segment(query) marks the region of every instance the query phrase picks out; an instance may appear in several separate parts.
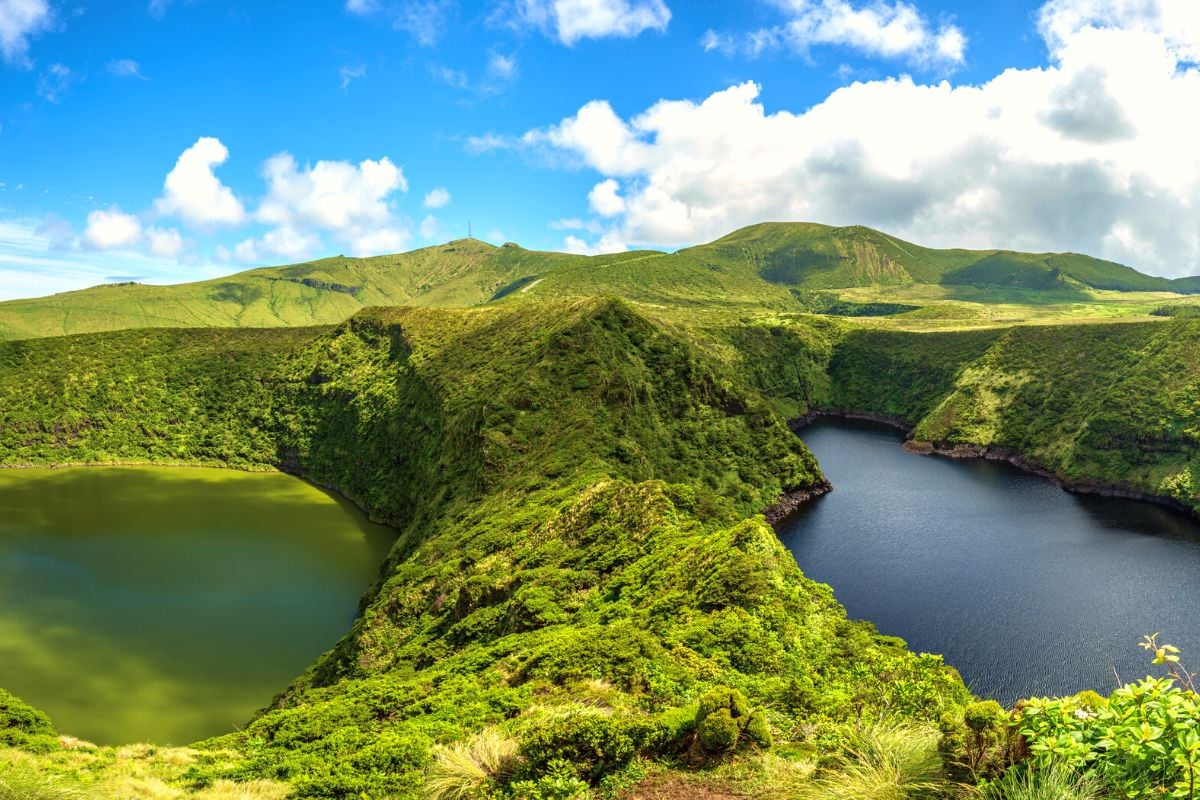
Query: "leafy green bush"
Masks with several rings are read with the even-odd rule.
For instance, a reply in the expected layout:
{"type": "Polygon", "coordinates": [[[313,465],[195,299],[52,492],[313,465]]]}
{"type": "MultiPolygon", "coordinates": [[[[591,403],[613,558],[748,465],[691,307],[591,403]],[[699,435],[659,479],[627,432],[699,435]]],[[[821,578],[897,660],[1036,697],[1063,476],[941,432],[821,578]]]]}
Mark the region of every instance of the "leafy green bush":
{"type": "Polygon", "coordinates": [[[1000,775],[1014,761],[1019,748],[1009,724],[1010,716],[994,699],[968,703],[961,711],[944,713],[940,722],[941,737],[939,741],[939,749],[952,776],[961,780],[986,780],[1000,775]]]}
{"type": "Polygon", "coordinates": [[[10,693],[0,689],[0,747],[13,747],[36,753],[43,753],[58,749],[59,745],[56,732],[47,716],[42,712],[28,705],[10,693]]]}
{"type": "Polygon", "coordinates": [[[537,778],[515,781],[507,787],[507,794],[514,800],[580,800],[589,796],[589,785],[574,774],[574,765],[570,762],[562,760],[554,760],[545,765],[546,773],[537,778]]]}
{"type": "Polygon", "coordinates": [[[697,711],[695,721],[699,743],[705,752],[715,755],[736,749],[741,743],[751,742],[768,749],[773,742],[763,709],[752,709],[743,693],[736,689],[725,687],[715,687],[702,696],[697,711]]]}
{"type": "Polygon", "coordinates": [[[1065,767],[1079,770],[1109,782],[1126,798],[1172,797],[1194,799],[1200,791],[1200,699],[1194,693],[1180,688],[1172,678],[1148,678],[1114,691],[1106,705],[1092,706],[1087,698],[1041,699],[1025,701],[1018,724],[1020,733],[1027,738],[1033,762],[1039,768],[1065,767]]]}
{"type": "Polygon", "coordinates": [[[603,777],[627,765],[641,752],[657,744],[658,727],[648,718],[624,715],[610,715],[598,713],[574,713],[540,726],[528,733],[521,743],[519,753],[526,762],[522,769],[522,777],[539,778],[548,773],[553,764],[569,763],[575,776],[594,784],[603,777]]]}

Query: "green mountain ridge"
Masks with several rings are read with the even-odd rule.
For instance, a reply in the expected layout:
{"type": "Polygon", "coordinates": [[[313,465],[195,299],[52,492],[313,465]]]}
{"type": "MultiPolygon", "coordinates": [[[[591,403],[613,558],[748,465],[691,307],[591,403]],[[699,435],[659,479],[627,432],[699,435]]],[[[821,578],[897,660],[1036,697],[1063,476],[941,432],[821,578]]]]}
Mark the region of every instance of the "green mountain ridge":
{"type": "Polygon", "coordinates": [[[610,294],[643,303],[733,308],[752,307],[791,311],[812,310],[805,293],[860,287],[927,286],[1067,293],[1089,291],[1200,293],[1200,277],[1169,279],[1145,275],[1122,265],[1076,254],[1032,254],[1007,251],[932,250],[859,226],[837,228],[809,223],[763,223],[738,230],[711,243],[669,253],[636,251],[592,257],[527,250],[511,243],[499,248],[470,238],[400,254],[364,258],[334,257],[300,264],[255,269],[212,280],[168,286],[112,284],[47,297],[0,302],[0,340],[145,327],[273,327],[339,323],[363,307],[385,305],[468,307],[501,302],[573,298],[610,294]]]}

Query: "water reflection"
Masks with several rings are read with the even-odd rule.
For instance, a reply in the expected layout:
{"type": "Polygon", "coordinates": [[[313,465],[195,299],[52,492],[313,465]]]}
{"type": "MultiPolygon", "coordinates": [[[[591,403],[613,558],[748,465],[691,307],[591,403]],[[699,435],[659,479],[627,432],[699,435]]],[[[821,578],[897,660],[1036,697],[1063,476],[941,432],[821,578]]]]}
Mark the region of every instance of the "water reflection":
{"type": "Polygon", "coordinates": [[[350,628],[360,596],[373,581],[394,537],[392,530],[369,523],[353,505],[291,476],[204,469],[84,468],[59,470],[0,470],[0,685],[49,713],[61,731],[102,743],[149,741],[180,744],[231,731],[246,720],[350,628]]]}

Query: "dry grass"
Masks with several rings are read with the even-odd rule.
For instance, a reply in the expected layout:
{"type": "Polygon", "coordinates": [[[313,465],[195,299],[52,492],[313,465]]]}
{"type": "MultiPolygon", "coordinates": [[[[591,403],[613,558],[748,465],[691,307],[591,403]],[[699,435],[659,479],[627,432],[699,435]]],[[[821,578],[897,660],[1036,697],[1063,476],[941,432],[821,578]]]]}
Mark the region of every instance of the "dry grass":
{"type": "Polygon", "coordinates": [[[802,796],[810,800],[929,800],[946,796],[951,787],[944,775],[941,759],[936,748],[938,736],[935,730],[907,725],[879,725],[857,731],[836,767],[813,783],[802,796]]]}
{"type": "Polygon", "coordinates": [[[423,795],[430,800],[465,800],[479,796],[480,791],[492,781],[505,779],[511,776],[517,762],[517,744],[514,740],[504,737],[494,729],[486,729],[468,741],[451,746],[439,748],[428,771],[423,795]]]}

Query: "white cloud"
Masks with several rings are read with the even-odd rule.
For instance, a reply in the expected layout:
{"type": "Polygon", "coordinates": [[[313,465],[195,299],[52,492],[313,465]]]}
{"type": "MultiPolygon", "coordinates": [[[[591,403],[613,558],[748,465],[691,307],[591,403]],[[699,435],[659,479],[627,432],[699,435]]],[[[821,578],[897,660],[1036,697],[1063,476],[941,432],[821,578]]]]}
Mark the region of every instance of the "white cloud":
{"type": "Polygon", "coordinates": [[[409,233],[397,220],[388,204],[389,197],[398,191],[406,193],[408,186],[402,170],[385,157],[379,160],[364,160],[357,165],[342,161],[322,161],[301,168],[289,153],[280,153],[268,159],[264,166],[264,176],[268,184],[268,193],[255,213],[256,220],[275,226],[255,244],[255,253],[267,252],[291,258],[299,258],[317,250],[321,244],[319,232],[327,232],[356,255],[372,255],[382,251],[399,249],[409,238],[409,233]]]}
{"type": "Polygon", "coordinates": [[[901,58],[922,66],[951,66],[963,63],[967,40],[960,28],[945,22],[935,28],[916,7],[901,0],[877,0],[857,5],[849,0],[770,0],[784,15],[784,22],[777,26],[739,34],[725,33],[709,30],[700,41],[706,51],[719,50],[729,54],[742,53],[755,57],[766,51],[787,48],[800,53],[807,53],[811,47],[830,45],[850,48],[875,57],[901,58]]]}
{"type": "Polygon", "coordinates": [[[6,63],[20,67],[27,68],[31,66],[28,56],[28,51],[31,38],[50,29],[53,24],[53,15],[47,0],[0,0],[0,55],[6,63]]]}
{"type": "Polygon", "coordinates": [[[565,218],[552,221],[547,225],[552,229],[559,230],[584,231],[595,234],[599,234],[602,230],[602,226],[596,220],[585,220],[578,218],[565,218]]]}
{"type": "Polygon", "coordinates": [[[228,159],[228,150],[220,140],[213,137],[202,137],[182,153],[164,183],[164,193],[156,202],[156,210],[163,215],[178,215],[189,223],[199,225],[235,225],[244,222],[246,214],[242,204],[214,173],[214,169],[228,159]]]}
{"type": "Polygon", "coordinates": [[[620,185],[615,179],[607,179],[595,185],[588,195],[589,205],[597,214],[606,217],[614,216],[623,213],[626,207],[624,199],[619,195],[620,185]]]}
{"type": "MultiPolygon", "coordinates": [[[[256,254],[261,252],[295,261],[300,261],[310,256],[321,247],[321,241],[318,235],[310,231],[299,229],[289,224],[282,224],[266,232],[252,247],[256,254]]],[[[238,248],[242,247],[244,242],[239,244],[238,248]]]]}
{"type": "Polygon", "coordinates": [[[504,232],[499,229],[494,228],[494,229],[489,230],[485,237],[487,241],[493,244],[500,245],[507,241],[504,232]]]}
{"type": "Polygon", "coordinates": [[[359,63],[352,65],[348,64],[342,65],[339,69],[340,88],[344,91],[347,91],[350,84],[353,80],[365,77],[367,74],[367,67],[363,64],[359,63]]]}
{"type": "Polygon", "coordinates": [[[1088,29],[1118,29],[1149,34],[1162,41],[1176,59],[1193,63],[1200,62],[1200,4],[1192,0],[1050,0],[1038,12],[1039,29],[1052,53],[1056,56],[1068,47],[1078,34],[1088,29]]]}
{"type": "Polygon", "coordinates": [[[89,249],[102,250],[131,247],[141,239],[142,231],[140,222],[137,216],[125,213],[118,207],[114,205],[105,210],[95,210],[89,213],[87,219],[87,226],[82,237],[82,244],[89,249]]]}
{"type": "Polygon", "coordinates": [[[165,15],[166,11],[170,4],[171,0],[149,0],[147,7],[148,12],[152,17],[161,18],[165,15]]]}
{"type": "Polygon", "coordinates": [[[60,63],[53,63],[42,72],[38,79],[37,90],[38,95],[49,102],[57,104],[67,95],[72,87],[83,80],[82,76],[60,63]]]}
{"type": "Polygon", "coordinates": [[[430,68],[435,76],[453,88],[458,89],[467,89],[470,83],[469,77],[465,71],[452,69],[443,65],[435,65],[430,68]]]}
{"type": "Polygon", "coordinates": [[[184,242],[178,229],[150,227],[145,230],[146,249],[152,255],[164,258],[177,259],[184,250],[184,242]]]}
{"type": "Polygon", "coordinates": [[[435,209],[444,207],[449,204],[451,200],[451,196],[448,190],[443,187],[436,187],[424,196],[423,204],[426,208],[435,209]]]}
{"type": "Polygon", "coordinates": [[[109,62],[107,66],[107,71],[112,75],[119,77],[135,77],[144,80],[147,78],[142,74],[140,64],[136,61],[132,59],[120,59],[109,62]]]}
{"type": "Polygon", "coordinates": [[[496,15],[520,26],[537,28],[556,38],[564,45],[571,46],[583,39],[615,38],[633,38],[648,30],[665,32],[672,14],[663,0],[515,0],[501,8],[503,13],[496,15]]]}
{"type": "Polygon", "coordinates": [[[421,237],[426,240],[432,240],[438,235],[438,220],[432,215],[427,215],[422,221],[419,227],[419,232],[421,237]]]}
{"type": "MultiPolygon", "coordinates": [[[[610,217],[611,241],[675,246],[711,240],[737,227],[766,220],[808,220],[840,225],[867,224],[927,245],[1087,252],[1160,274],[1179,275],[1200,272],[1200,230],[1195,217],[1200,192],[1200,70],[1186,63],[1181,27],[1160,30],[1144,19],[1167,19],[1167,1],[1141,3],[1161,10],[1122,29],[1096,16],[1076,16],[1070,25],[1047,21],[1069,4],[1055,0],[1041,16],[1055,62],[1042,68],[1010,69],[981,85],[921,84],[906,76],[851,84],[802,112],[764,110],[756,83],[743,83],[715,93],[701,102],[665,100],[626,120],[603,101],[592,101],[559,124],[534,130],[515,140],[493,137],[477,146],[551,149],[563,160],[621,182],[625,210],[610,217]]],[[[592,206],[606,209],[607,190],[592,190],[592,206]]],[[[570,246],[593,253],[599,246],[574,239],[570,246]]]]}
{"type": "Polygon", "coordinates": [[[52,216],[42,220],[23,218],[0,219],[0,300],[46,295],[52,292],[69,291],[118,280],[134,280],[151,283],[172,283],[217,275],[224,271],[214,264],[191,261],[182,265],[176,260],[145,254],[136,248],[92,249],[82,246],[65,222],[52,216]]]}
{"type": "Polygon", "coordinates": [[[454,0],[347,0],[345,7],[347,12],[363,17],[384,17],[395,30],[401,30],[412,36],[420,46],[430,47],[436,44],[447,28],[452,14],[456,7],[454,0]]]}
{"type": "Polygon", "coordinates": [[[349,241],[350,251],[353,255],[368,256],[401,252],[406,249],[411,238],[409,231],[403,227],[395,226],[388,226],[362,232],[354,237],[349,241]]]}
{"type": "Polygon", "coordinates": [[[515,55],[506,55],[499,52],[491,52],[489,56],[488,71],[489,76],[496,80],[503,81],[515,80],[519,75],[519,65],[515,55]]]}
{"type": "Polygon", "coordinates": [[[590,243],[573,235],[568,235],[564,241],[564,250],[569,253],[584,255],[596,255],[625,252],[628,248],[618,231],[608,231],[596,243],[590,243]]]}

